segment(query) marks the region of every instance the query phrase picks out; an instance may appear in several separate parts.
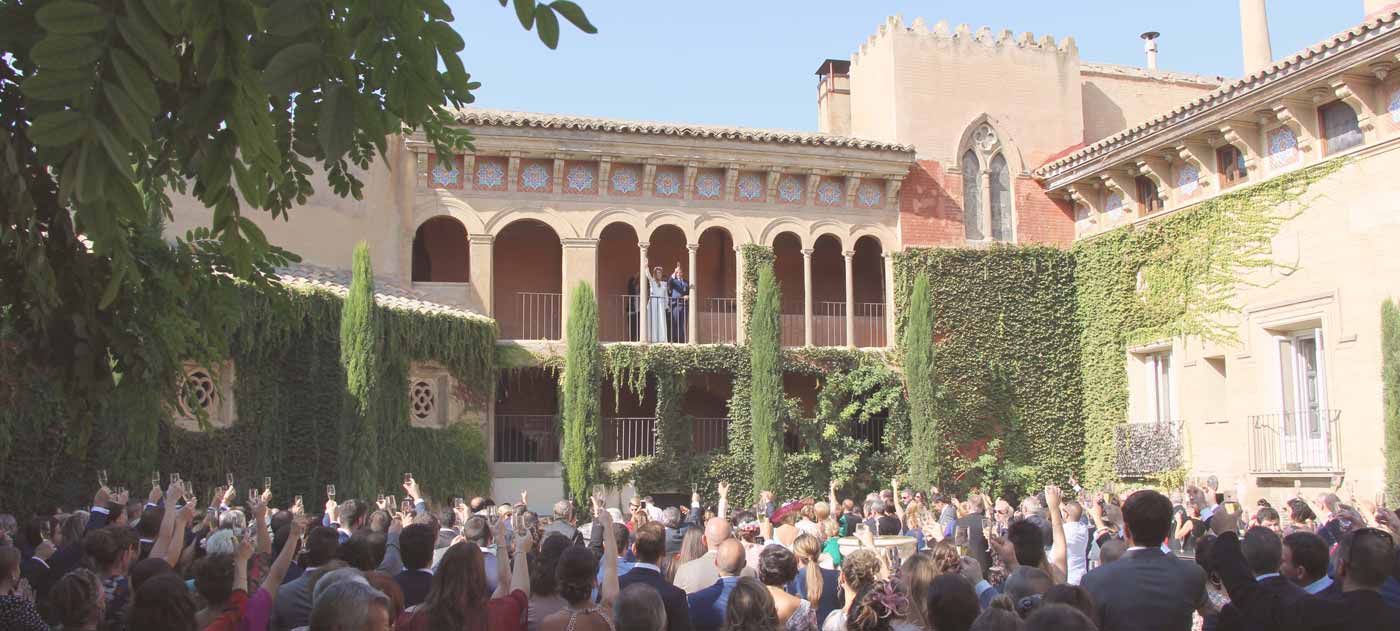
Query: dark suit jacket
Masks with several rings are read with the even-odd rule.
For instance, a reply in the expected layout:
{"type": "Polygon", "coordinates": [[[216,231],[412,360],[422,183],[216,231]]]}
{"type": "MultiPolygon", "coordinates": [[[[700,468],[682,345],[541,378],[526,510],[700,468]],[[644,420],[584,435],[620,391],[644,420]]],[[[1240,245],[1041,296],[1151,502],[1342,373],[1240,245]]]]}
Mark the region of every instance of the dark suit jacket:
{"type": "Polygon", "coordinates": [[[1298,630],[1351,631],[1389,629],[1400,629],[1400,610],[1389,608],[1376,590],[1357,590],[1343,593],[1339,600],[1306,595],[1288,600],[1279,597],[1275,591],[1264,588],[1254,580],[1240,549],[1238,536],[1234,533],[1226,533],[1220,536],[1212,550],[1212,557],[1218,573],[1231,597],[1232,605],[1240,609],[1251,622],[1276,631],[1298,630]]]}
{"type": "Polygon", "coordinates": [[[424,570],[407,569],[393,577],[395,581],[403,592],[405,601],[405,607],[412,607],[425,601],[431,587],[433,575],[429,572],[424,570]]]}
{"type": "Polygon", "coordinates": [[[988,543],[984,534],[984,513],[978,512],[968,514],[955,521],[954,525],[956,533],[956,528],[964,527],[968,528],[968,555],[977,560],[985,572],[992,567],[991,558],[988,543]]]}
{"type": "Polygon", "coordinates": [[[683,590],[666,581],[665,577],[651,568],[635,567],[619,578],[619,588],[624,589],[633,584],[644,584],[653,587],[662,598],[667,617],[667,631],[693,631],[686,594],[683,590]]]}
{"type": "Polygon", "coordinates": [[[699,505],[692,505],[688,514],[678,528],[665,527],[666,547],[666,555],[673,556],[680,553],[686,531],[690,528],[699,526],[701,517],[704,511],[699,505]]]}
{"type": "Polygon", "coordinates": [[[308,625],[312,608],[313,580],[319,570],[311,569],[306,571],[297,579],[283,584],[278,590],[271,618],[268,627],[269,631],[288,631],[294,628],[308,625]]]}
{"type": "MultiPolygon", "coordinates": [[[[1217,629],[1221,631],[1273,631],[1270,627],[1264,625],[1258,620],[1249,617],[1238,607],[1233,604],[1227,604],[1221,612],[1217,629]]],[[[1279,576],[1273,576],[1257,582],[1259,589],[1271,593],[1269,597],[1283,603],[1290,602],[1308,594],[1302,588],[1279,576]]]]}
{"type": "Polygon", "coordinates": [[[1098,612],[1102,628],[1118,631],[1178,631],[1191,628],[1192,612],[1206,604],[1206,574],[1199,565],[1164,553],[1157,547],[1133,550],[1117,561],[1098,567],[1084,575],[1081,584],[1090,594],[1098,612]]]}
{"type": "Polygon", "coordinates": [[[740,577],[722,577],[711,586],[687,596],[687,602],[694,631],[714,631],[723,626],[729,594],[740,577]]]}
{"type": "Polygon", "coordinates": [[[672,300],[672,305],[675,306],[682,304],[680,298],[689,294],[690,288],[689,283],[685,280],[673,277],[669,277],[667,281],[669,295],[672,300]]]}

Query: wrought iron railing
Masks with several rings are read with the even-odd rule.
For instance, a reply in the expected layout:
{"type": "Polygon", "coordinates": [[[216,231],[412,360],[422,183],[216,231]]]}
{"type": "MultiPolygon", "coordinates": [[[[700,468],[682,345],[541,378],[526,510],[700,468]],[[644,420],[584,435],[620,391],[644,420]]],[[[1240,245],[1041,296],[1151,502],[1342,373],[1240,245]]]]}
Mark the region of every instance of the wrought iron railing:
{"type": "Polygon", "coordinates": [[[552,415],[495,415],[495,462],[559,462],[559,443],[556,417],[552,415]]]}
{"type": "Polygon", "coordinates": [[[614,294],[604,296],[600,306],[600,319],[599,336],[601,342],[629,342],[638,341],[640,320],[638,311],[639,303],[639,296],[635,294],[614,294]]]}
{"type": "Polygon", "coordinates": [[[1320,472],[1335,472],[1341,470],[1340,410],[1327,410],[1282,412],[1250,416],[1250,466],[1253,473],[1320,472]]]}
{"type": "Polygon", "coordinates": [[[888,346],[888,340],[886,332],[886,316],[885,303],[879,302],[857,302],[855,306],[854,324],[855,334],[855,346],[862,348],[882,348],[888,346]]]}
{"type": "Polygon", "coordinates": [[[697,314],[698,342],[708,344],[731,344],[736,342],[737,337],[738,319],[737,300],[733,298],[703,298],[697,306],[698,310],[697,314]]]}
{"type": "Polygon", "coordinates": [[[655,455],[656,418],[652,417],[604,417],[603,422],[603,456],[605,460],[628,460],[642,456],[655,455]]]}
{"type": "Polygon", "coordinates": [[[502,338],[524,340],[561,340],[562,320],[562,293],[519,292],[517,295],[518,317],[513,321],[503,322],[502,338]]]}
{"type": "Polygon", "coordinates": [[[723,452],[728,450],[728,437],[731,418],[715,417],[711,418],[701,417],[693,419],[692,428],[693,454],[701,454],[718,451],[723,452]]]}
{"type": "Polygon", "coordinates": [[[885,451],[884,435],[888,419],[883,415],[876,415],[864,421],[852,420],[850,426],[850,430],[852,437],[867,443],[876,453],[885,451]]]}
{"type": "Polygon", "coordinates": [[[1169,471],[1181,467],[1182,460],[1181,421],[1172,421],[1168,423],[1128,423],[1115,426],[1115,467],[1118,476],[1131,477],[1149,475],[1169,471]]]}
{"type": "Polygon", "coordinates": [[[780,311],[780,341],[782,346],[791,347],[805,346],[805,308],[803,303],[799,301],[782,303],[780,311]]]}
{"type": "Polygon", "coordinates": [[[845,302],[824,301],[813,303],[813,345],[818,346],[846,346],[845,336],[846,328],[845,320],[846,312],[846,306],[845,302]]]}

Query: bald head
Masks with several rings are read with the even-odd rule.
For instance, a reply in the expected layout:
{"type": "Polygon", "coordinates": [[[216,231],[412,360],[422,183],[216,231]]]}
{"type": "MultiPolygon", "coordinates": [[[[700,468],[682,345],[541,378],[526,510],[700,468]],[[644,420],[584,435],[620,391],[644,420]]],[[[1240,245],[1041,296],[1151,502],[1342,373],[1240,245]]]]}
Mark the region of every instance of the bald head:
{"type": "Polygon", "coordinates": [[[720,543],[717,549],[716,566],[721,576],[738,576],[743,570],[746,565],[746,559],[744,547],[738,540],[730,538],[720,543]]]}
{"type": "Polygon", "coordinates": [[[714,517],[706,522],[704,537],[707,548],[711,550],[719,550],[720,544],[730,539],[732,535],[731,526],[728,520],[722,517],[714,517]]]}

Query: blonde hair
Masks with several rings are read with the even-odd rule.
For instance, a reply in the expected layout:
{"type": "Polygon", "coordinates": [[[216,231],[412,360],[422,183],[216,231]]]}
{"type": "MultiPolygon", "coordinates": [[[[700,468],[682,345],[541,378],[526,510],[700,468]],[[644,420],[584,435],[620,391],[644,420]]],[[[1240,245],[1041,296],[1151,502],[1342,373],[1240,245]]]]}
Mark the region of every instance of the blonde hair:
{"type": "Polygon", "coordinates": [[[814,605],[820,601],[824,585],[824,581],[819,564],[819,560],[821,552],[821,543],[815,538],[805,533],[797,537],[793,544],[793,550],[798,560],[805,564],[803,571],[806,578],[806,599],[814,605]]]}

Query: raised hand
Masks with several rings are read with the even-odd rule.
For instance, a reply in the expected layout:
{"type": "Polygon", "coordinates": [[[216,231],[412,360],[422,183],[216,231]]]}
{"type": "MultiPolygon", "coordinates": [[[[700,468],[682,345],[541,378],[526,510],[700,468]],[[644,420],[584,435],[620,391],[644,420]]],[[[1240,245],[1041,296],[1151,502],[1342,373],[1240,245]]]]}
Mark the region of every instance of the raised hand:
{"type": "Polygon", "coordinates": [[[419,486],[415,478],[409,477],[408,481],[404,482],[402,486],[407,494],[408,494],[415,504],[421,499],[419,486]]]}
{"type": "Polygon", "coordinates": [[[181,481],[175,481],[170,484],[165,493],[166,497],[170,498],[174,501],[178,501],[185,496],[185,487],[181,481]]]}
{"type": "Polygon", "coordinates": [[[336,517],[336,512],[338,505],[336,501],[332,499],[328,499],[323,507],[326,515],[330,516],[331,520],[334,521],[336,517]]]}
{"type": "Polygon", "coordinates": [[[222,504],[227,505],[236,497],[236,488],[231,485],[223,490],[222,504]]]}
{"type": "Polygon", "coordinates": [[[163,497],[163,493],[158,484],[153,484],[149,493],[147,503],[154,505],[158,504],[163,497]]]}
{"type": "Polygon", "coordinates": [[[124,490],[113,495],[111,499],[112,503],[124,508],[127,504],[129,500],[129,492],[124,490]]]}
{"type": "Polygon", "coordinates": [[[693,490],[691,498],[691,505],[698,505],[700,502],[700,495],[697,490],[693,490]]]}
{"type": "Polygon", "coordinates": [[[246,564],[253,554],[253,548],[247,537],[240,537],[239,544],[234,555],[237,563],[246,564]]]}
{"type": "Polygon", "coordinates": [[[299,495],[289,509],[290,513],[295,516],[304,515],[304,505],[299,495]]]}
{"type": "Polygon", "coordinates": [[[1059,509],[1062,499],[1062,492],[1057,486],[1051,485],[1047,485],[1044,490],[1047,505],[1047,509],[1054,511],[1059,509]]]}
{"type": "Polygon", "coordinates": [[[1244,508],[1237,503],[1235,512],[1229,511],[1229,504],[1222,505],[1210,520],[1210,524],[1211,530],[1217,537],[1227,532],[1233,532],[1238,533],[1240,520],[1244,508]]]}
{"type": "Polygon", "coordinates": [[[111,499],[111,494],[110,489],[104,485],[99,487],[94,496],[92,506],[102,507],[106,507],[111,499]]]}
{"type": "Polygon", "coordinates": [[[520,496],[520,504],[528,506],[528,490],[522,490],[520,496]]]}
{"type": "Polygon", "coordinates": [[[727,497],[728,492],[730,488],[728,482],[722,481],[717,484],[717,489],[719,497],[723,498],[727,497]]]}

